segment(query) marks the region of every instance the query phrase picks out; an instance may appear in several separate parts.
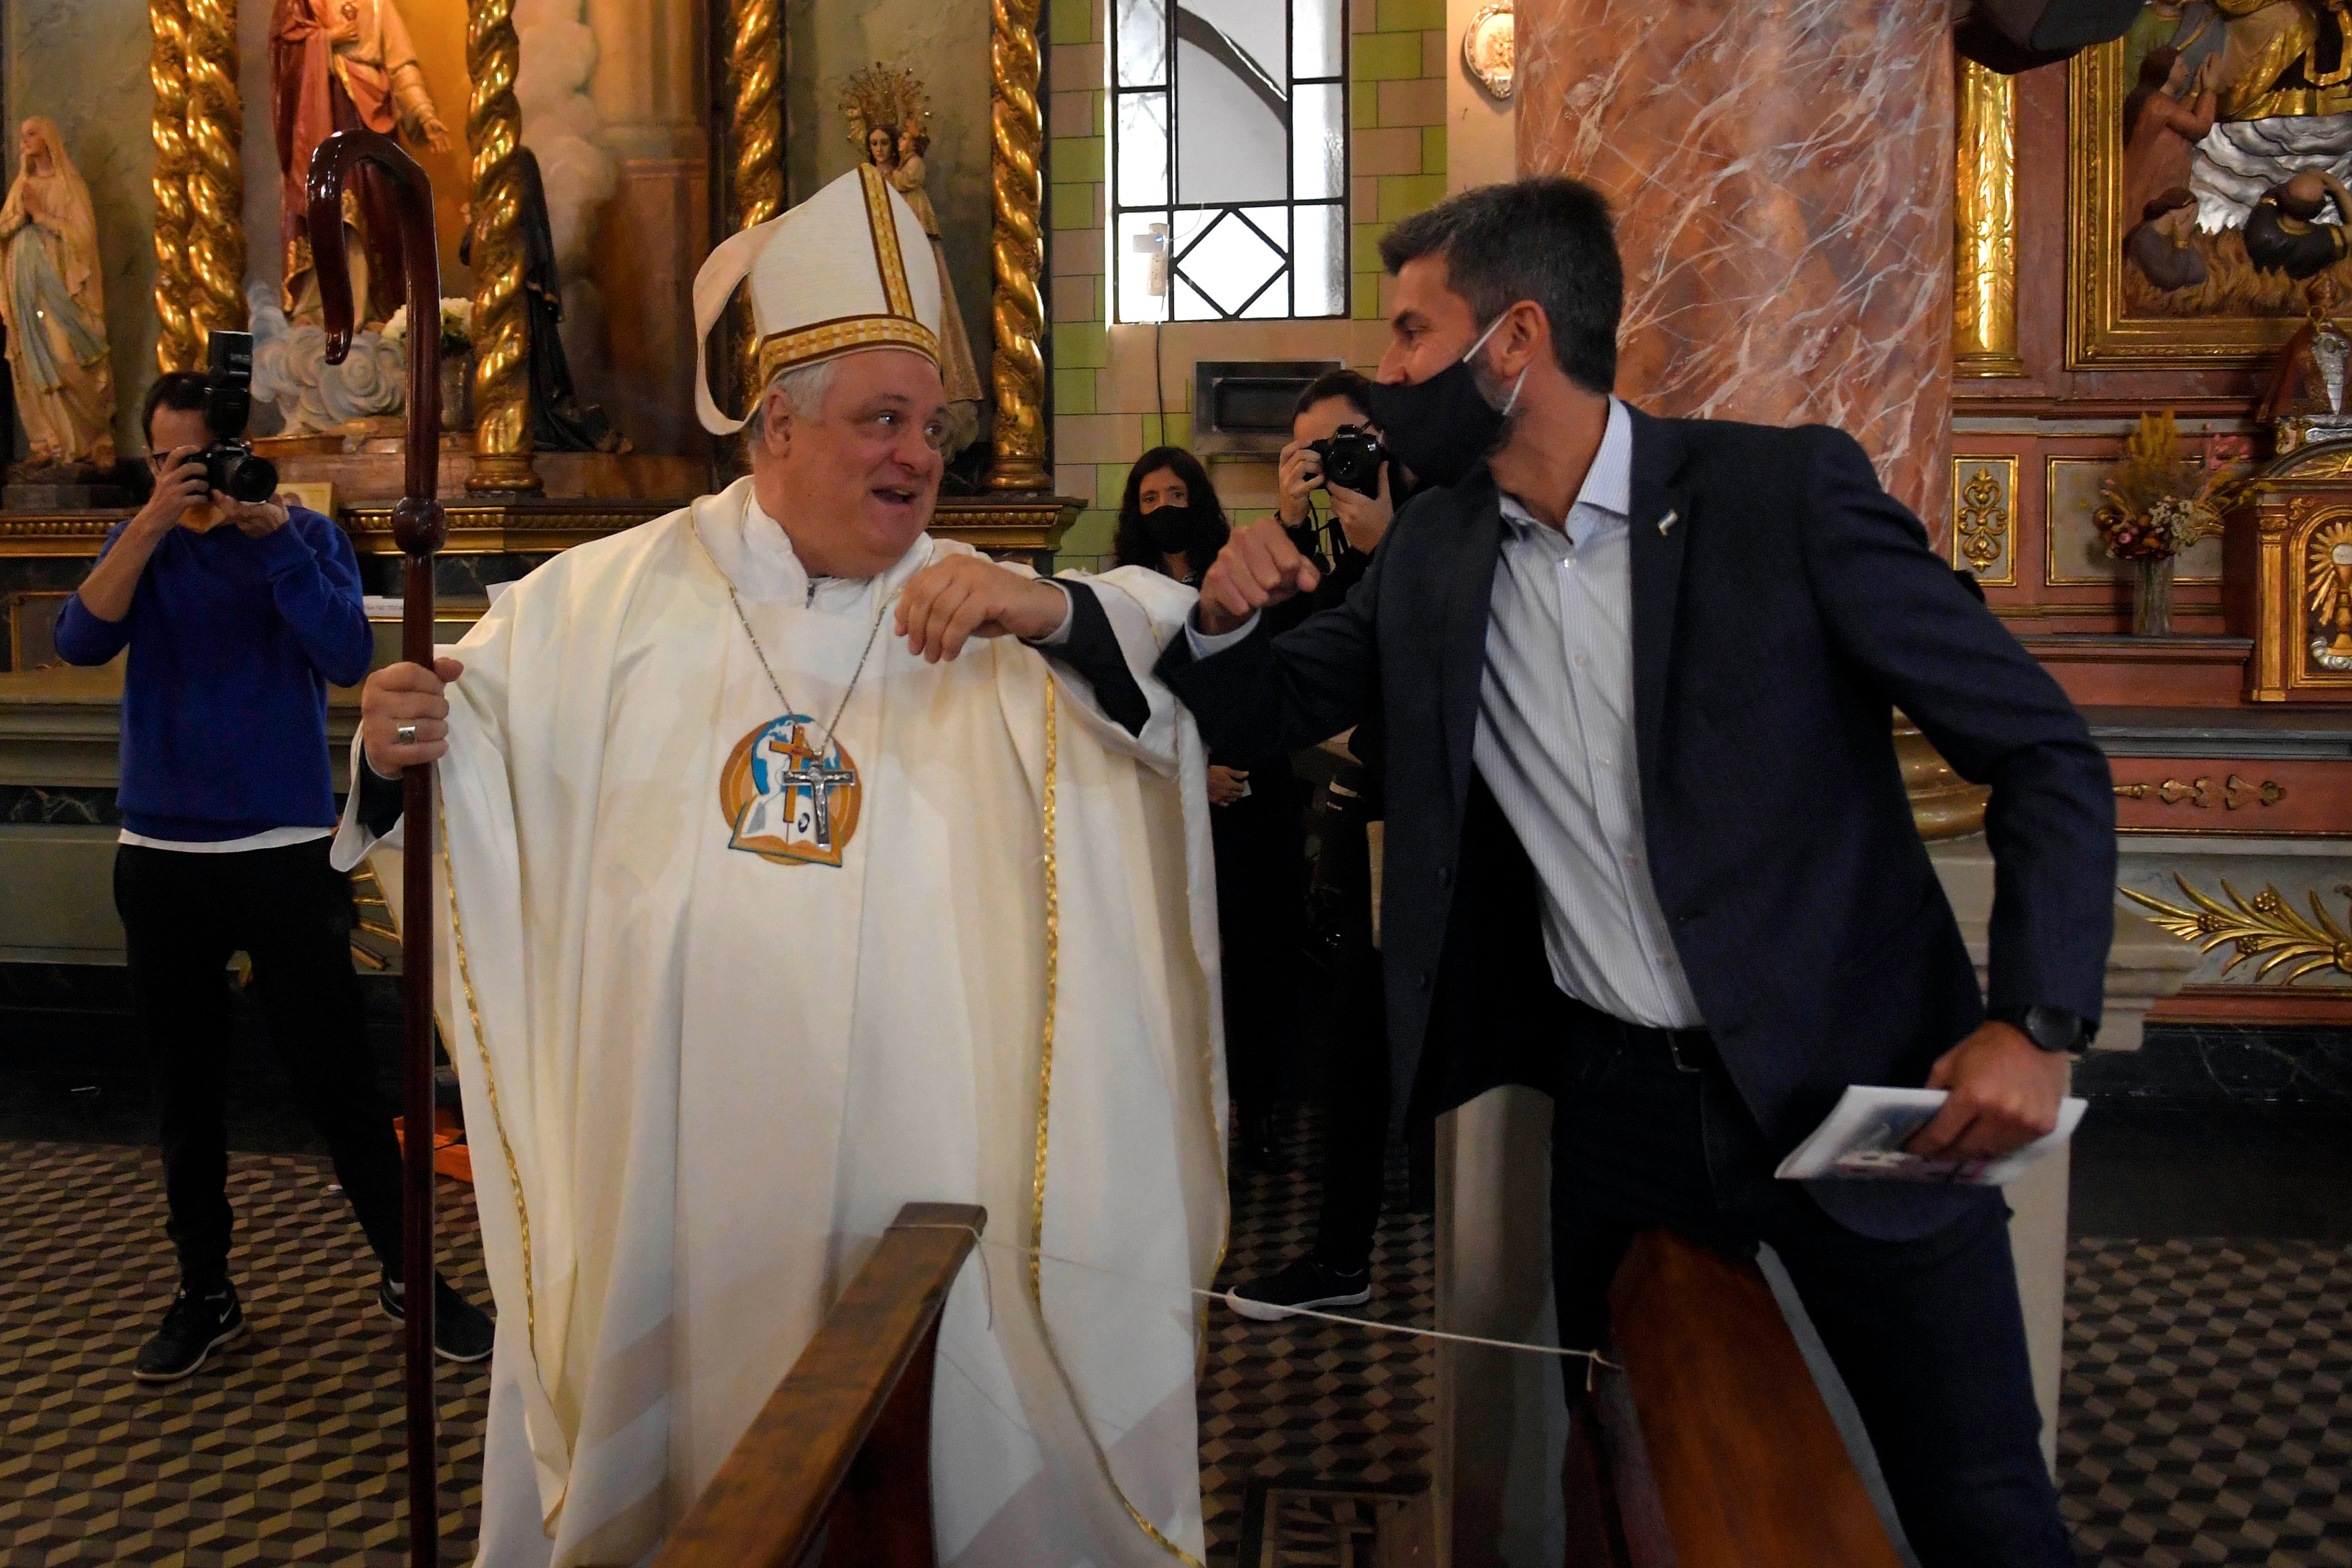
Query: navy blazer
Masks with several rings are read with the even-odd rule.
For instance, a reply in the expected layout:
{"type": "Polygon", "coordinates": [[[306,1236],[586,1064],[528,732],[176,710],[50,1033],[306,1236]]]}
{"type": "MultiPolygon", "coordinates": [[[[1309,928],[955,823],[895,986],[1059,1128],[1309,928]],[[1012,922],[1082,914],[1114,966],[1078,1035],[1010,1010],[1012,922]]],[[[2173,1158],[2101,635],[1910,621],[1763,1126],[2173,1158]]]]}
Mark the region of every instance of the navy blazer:
{"type": "MultiPolygon", "coordinates": [[[[1885,493],[1859,444],[1841,432],[1634,416],[1630,531],[1635,722],[1644,830],[1654,883],[1683,968],[1728,1072],[1777,1152],[1793,1148],[1852,1083],[1920,1085],[1939,1056],[1981,1022],[1987,1004],[1911,813],[1893,749],[1890,709],[1901,708],[1961,775],[1992,787],[1986,830],[1998,868],[1990,950],[1992,1005],[2050,1005],[2096,1020],[2114,922],[2115,813],[2108,764],[2063,691],[1930,549],[1918,519],[1885,493]]],[[[1278,637],[1261,631],[1202,661],[1179,638],[1158,671],[1194,712],[1211,747],[1247,755],[1293,749],[1360,724],[1385,785],[1388,820],[1381,914],[1394,1102],[1409,1119],[1431,1116],[1503,1081],[1550,1088],[1563,1047],[1532,868],[1472,764],[1492,584],[1502,531],[1496,487],[1484,468],[1455,488],[1418,497],[1401,512],[1364,578],[1345,600],[1278,637]]],[[[1852,1228],[1888,1237],[1925,1234],[1959,1212],[1961,1194],[1891,1184],[1812,1184],[1824,1207],[1852,1228]]]]}

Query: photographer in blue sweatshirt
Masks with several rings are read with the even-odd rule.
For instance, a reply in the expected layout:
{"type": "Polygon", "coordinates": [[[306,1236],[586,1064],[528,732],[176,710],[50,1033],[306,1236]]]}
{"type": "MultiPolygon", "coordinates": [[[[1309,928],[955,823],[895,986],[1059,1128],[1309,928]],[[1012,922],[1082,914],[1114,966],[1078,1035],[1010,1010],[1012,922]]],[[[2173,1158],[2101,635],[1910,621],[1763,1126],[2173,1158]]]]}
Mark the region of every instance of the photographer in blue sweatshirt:
{"type": "MultiPolygon", "coordinates": [[[[276,1052],[331,1152],[336,1173],[384,1271],[377,1300],[390,1316],[402,1317],[400,1161],[388,1106],[377,1090],[348,942],[353,917],[348,878],[330,868],[327,852],[337,817],[324,732],[329,687],[363,679],[373,650],[352,546],[331,520],[299,508],[237,501],[207,485],[206,376],[178,371],[159,377],[142,409],[156,490],[138,514],[113,529],[97,563],[57,622],[56,648],[70,664],[101,665],[127,647],[118,800],[123,824],[113,879],[139,1023],[153,1068],[169,1220],[183,1281],[159,1331],[137,1355],[134,1376],[155,1383],[185,1377],[244,1327],[227,1266],[233,1219],[226,1197],[226,1068],[230,1038],[229,957],[247,952],[276,1052]]],[[[436,1279],[436,1342],[448,1359],[476,1361],[490,1353],[490,1320],[436,1279]]]]}

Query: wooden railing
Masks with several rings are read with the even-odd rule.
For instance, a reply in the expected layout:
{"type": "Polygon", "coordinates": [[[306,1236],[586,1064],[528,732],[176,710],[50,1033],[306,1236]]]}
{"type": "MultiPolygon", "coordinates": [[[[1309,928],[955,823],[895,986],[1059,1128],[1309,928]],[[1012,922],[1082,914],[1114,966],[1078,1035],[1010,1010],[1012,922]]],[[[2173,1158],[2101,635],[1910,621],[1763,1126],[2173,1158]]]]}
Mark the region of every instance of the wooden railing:
{"type": "Polygon", "coordinates": [[[656,1558],[658,1568],[934,1568],[929,1482],[930,1410],[939,1319],[949,1289],[986,1222],[985,1210],[974,1205],[908,1203],[656,1558]]]}
{"type": "Polygon", "coordinates": [[[1761,1270],[1662,1232],[1638,1238],[1612,1289],[1617,1354],[1625,1371],[1598,1377],[1588,1408],[1573,1418],[1564,1486],[1569,1511],[1568,1568],[1897,1568],[1900,1560],[1761,1270]]]}

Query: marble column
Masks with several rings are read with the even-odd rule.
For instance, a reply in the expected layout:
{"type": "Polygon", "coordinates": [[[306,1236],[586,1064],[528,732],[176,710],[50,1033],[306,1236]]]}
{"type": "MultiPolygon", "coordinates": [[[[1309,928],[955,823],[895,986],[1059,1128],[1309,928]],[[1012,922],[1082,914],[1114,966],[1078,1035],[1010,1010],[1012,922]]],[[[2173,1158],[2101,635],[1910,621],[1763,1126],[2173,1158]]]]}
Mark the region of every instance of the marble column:
{"type": "Polygon", "coordinates": [[[1948,508],[1952,309],[1954,82],[1947,0],[1521,0],[1517,16],[1518,167],[1527,174],[1568,174],[1606,191],[1616,208],[1628,282],[1619,392],[1652,413],[1778,423],[1825,422],[1849,431],[1870,451],[1889,490],[1917,510],[1939,539],[1948,508]]]}

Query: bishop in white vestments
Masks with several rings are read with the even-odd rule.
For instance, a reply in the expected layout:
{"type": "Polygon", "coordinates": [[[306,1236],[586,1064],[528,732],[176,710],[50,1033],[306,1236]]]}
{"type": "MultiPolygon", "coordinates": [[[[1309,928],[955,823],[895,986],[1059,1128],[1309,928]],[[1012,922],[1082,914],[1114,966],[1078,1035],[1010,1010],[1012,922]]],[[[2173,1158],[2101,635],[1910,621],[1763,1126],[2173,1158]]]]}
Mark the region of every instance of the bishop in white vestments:
{"type": "MultiPolygon", "coordinates": [[[[436,856],[440,931],[441,1026],[462,1081],[487,1259],[499,1308],[479,1560],[489,1568],[562,1568],[646,1561],[709,1480],[905,1201],[982,1203],[989,1242],[960,1277],[943,1314],[934,1404],[933,1518],[940,1561],[971,1568],[1108,1568],[1198,1559],[1203,1551],[1193,1398],[1200,1309],[1225,1234],[1215,934],[1202,750],[1189,718],[1148,672],[1191,608],[1192,592],[1142,570],[1043,581],[927,533],[942,469],[938,284],[923,230],[903,198],[866,168],[714,252],[695,291],[700,336],[747,277],[762,349],[751,477],[671,515],[565,553],[517,584],[433,669],[396,665],[369,681],[338,863],[398,844],[398,771],[438,759],[442,805],[436,856]]],[[[704,423],[721,435],[739,427],[701,392],[704,423]]]]}

